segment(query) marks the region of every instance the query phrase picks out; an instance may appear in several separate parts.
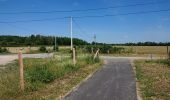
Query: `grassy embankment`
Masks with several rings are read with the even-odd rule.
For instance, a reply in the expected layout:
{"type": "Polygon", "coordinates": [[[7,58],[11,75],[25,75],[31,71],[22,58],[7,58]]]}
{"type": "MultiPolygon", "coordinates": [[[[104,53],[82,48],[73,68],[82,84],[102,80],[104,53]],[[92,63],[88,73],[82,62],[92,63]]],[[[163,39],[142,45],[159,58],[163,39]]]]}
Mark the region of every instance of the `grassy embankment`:
{"type": "Polygon", "coordinates": [[[145,100],[170,100],[170,60],[169,60],[163,59],[165,60],[151,60],[153,61],[139,60],[135,61],[136,75],[137,79],[139,83],[139,86],[142,97],[145,100]]]}
{"type": "Polygon", "coordinates": [[[85,57],[78,57],[77,64],[74,66],[71,59],[63,57],[64,58],[58,58],[58,57],[50,59],[51,58],[41,59],[24,59],[24,69],[25,75],[24,73],[25,81],[25,89],[24,93],[20,91],[19,86],[19,71],[17,62],[12,63],[2,66],[0,66],[0,77],[0,96],[1,100],[33,100],[37,99],[54,100],[62,96],[72,89],[75,86],[79,83],[90,74],[94,72],[98,69],[99,69],[102,63],[103,62],[98,59],[94,61],[93,62],[92,57],[88,56],[83,56],[85,57]]]}

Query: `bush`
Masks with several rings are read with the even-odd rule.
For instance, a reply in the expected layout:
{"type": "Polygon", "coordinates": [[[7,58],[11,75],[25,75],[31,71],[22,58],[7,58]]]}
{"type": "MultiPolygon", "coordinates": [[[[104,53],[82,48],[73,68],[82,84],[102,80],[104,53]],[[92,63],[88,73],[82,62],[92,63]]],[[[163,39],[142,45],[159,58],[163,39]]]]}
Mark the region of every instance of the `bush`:
{"type": "Polygon", "coordinates": [[[5,48],[0,47],[0,53],[8,53],[8,50],[5,48]]]}
{"type": "Polygon", "coordinates": [[[56,45],[56,49],[54,45],[53,49],[54,51],[58,51],[59,49],[58,45],[56,45]]]}
{"type": "Polygon", "coordinates": [[[47,50],[45,46],[41,46],[39,49],[40,52],[47,52],[47,50]]]}
{"type": "Polygon", "coordinates": [[[87,45],[85,48],[87,52],[91,53],[93,47],[93,51],[96,52],[98,48],[99,50],[100,48],[100,53],[108,53],[109,50],[109,53],[120,53],[124,52],[125,48],[121,47],[113,47],[110,45],[105,44],[103,45],[95,45],[97,46],[91,45],[87,45]]]}

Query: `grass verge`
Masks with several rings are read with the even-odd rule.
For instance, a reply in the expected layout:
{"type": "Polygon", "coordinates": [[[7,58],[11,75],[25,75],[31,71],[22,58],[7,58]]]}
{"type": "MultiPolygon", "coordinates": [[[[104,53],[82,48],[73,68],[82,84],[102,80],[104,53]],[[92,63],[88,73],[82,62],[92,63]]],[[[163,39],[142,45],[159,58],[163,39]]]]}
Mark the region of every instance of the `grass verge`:
{"type": "Polygon", "coordinates": [[[137,79],[139,83],[140,92],[144,100],[169,100],[170,96],[170,60],[168,60],[164,59],[165,60],[137,60],[133,63],[135,63],[136,75],[137,79]]]}
{"type": "Polygon", "coordinates": [[[1,100],[42,100],[40,99],[47,100],[54,100],[58,99],[69,91],[75,86],[79,83],[90,74],[100,68],[101,64],[102,64],[100,60],[91,61],[93,57],[87,56],[83,57],[78,57],[77,60],[77,64],[74,66],[69,58],[65,58],[61,59],[57,58],[51,59],[24,59],[24,67],[25,75],[24,73],[25,81],[25,91],[21,92],[19,88],[19,80],[18,75],[19,77],[18,65],[16,62],[9,64],[5,65],[4,67],[0,69],[0,96],[1,100]]]}

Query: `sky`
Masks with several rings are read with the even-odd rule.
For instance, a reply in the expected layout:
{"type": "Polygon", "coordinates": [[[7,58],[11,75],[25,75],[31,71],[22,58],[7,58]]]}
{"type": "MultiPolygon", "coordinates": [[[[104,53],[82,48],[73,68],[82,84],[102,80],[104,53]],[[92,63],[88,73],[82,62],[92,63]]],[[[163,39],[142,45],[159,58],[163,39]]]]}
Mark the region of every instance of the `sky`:
{"type": "Polygon", "coordinates": [[[96,36],[96,42],[113,43],[141,42],[149,41],[156,42],[170,42],[170,10],[166,11],[156,12],[152,13],[130,14],[127,15],[127,13],[131,13],[153,11],[158,11],[163,10],[170,9],[170,0],[0,0],[0,35],[11,35],[28,36],[32,34],[37,34],[44,35],[63,36],[70,37],[70,18],[67,18],[71,16],[73,17],[72,27],[73,31],[73,37],[83,39],[89,42],[93,41],[94,33],[96,36]],[[75,12],[74,10],[81,10],[101,8],[107,8],[110,7],[115,7],[115,8],[95,10],[85,11],[79,11],[75,12]],[[43,13],[35,13],[38,12],[61,11],[73,11],[71,12],[65,12],[43,13]],[[83,16],[104,16],[106,17],[81,17],[83,16]],[[126,5],[134,5],[136,4],[143,4],[145,5],[130,6],[126,5]],[[24,12],[35,12],[33,13],[22,13],[24,12]],[[115,16],[105,16],[106,15],[117,15],[115,16]],[[152,4],[147,4],[147,3],[155,2],[152,4]],[[36,20],[43,20],[41,21],[34,21],[36,20]],[[128,6],[126,7],[120,7],[122,6],[128,6]]]}

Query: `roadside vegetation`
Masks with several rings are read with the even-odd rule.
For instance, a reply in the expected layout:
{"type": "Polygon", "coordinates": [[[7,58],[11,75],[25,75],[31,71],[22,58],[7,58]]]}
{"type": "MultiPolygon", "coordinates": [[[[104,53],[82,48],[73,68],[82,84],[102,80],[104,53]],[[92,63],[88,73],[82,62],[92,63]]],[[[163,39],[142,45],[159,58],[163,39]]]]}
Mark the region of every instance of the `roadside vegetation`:
{"type": "Polygon", "coordinates": [[[79,83],[91,73],[95,72],[95,71],[101,67],[102,61],[100,61],[100,59],[93,60],[93,57],[89,55],[83,55],[85,56],[77,57],[77,62],[75,66],[72,64],[72,60],[68,57],[63,57],[62,59],[59,57],[54,56],[54,58],[46,58],[36,59],[30,58],[24,59],[24,69],[25,87],[25,91],[21,92],[19,88],[19,73],[18,64],[16,60],[15,62],[5,65],[1,65],[0,72],[0,96],[1,100],[38,100],[42,99],[53,100],[58,99],[69,91],[75,86],[79,83]]]}
{"type": "Polygon", "coordinates": [[[5,48],[0,47],[0,53],[8,53],[8,50],[4,47],[5,48]]]}
{"type": "Polygon", "coordinates": [[[139,86],[142,97],[145,100],[169,100],[170,96],[170,59],[162,59],[160,60],[139,60],[135,61],[136,76],[139,83],[139,86]]]}

